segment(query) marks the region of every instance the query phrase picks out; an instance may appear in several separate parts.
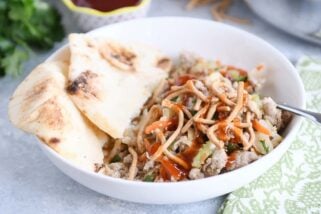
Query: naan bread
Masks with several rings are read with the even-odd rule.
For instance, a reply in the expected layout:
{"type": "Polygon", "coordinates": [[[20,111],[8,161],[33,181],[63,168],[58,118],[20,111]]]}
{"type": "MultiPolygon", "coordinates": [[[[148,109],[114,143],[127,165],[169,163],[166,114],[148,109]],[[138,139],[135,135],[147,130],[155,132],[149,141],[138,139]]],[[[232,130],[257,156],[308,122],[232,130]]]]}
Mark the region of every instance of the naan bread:
{"type": "Polygon", "coordinates": [[[103,158],[102,145],[107,141],[107,136],[95,126],[86,118],[80,113],[71,100],[65,90],[67,81],[66,77],[68,70],[68,64],[64,62],[46,62],[36,68],[29,75],[18,87],[11,98],[9,105],[9,115],[10,119],[14,125],[23,130],[37,136],[41,141],[45,143],[65,158],[75,163],[81,167],[92,171],[95,170],[95,163],[102,164],[103,158]]]}
{"type": "Polygon", "coordinates": [[[171,67],[171,61],[158,51],[148,46],[129,44],[122,44],[109,39],[99,39],[80,34],[71,34],[69,38],[71,57],[69,76],[70,81],[68,91],[77,107],[96,125],[114,138],[122,138],[125,130],[130,124],[131,120],[138,115],[143,105],[150,96],[159,83],[166,78],[171,67]]]}

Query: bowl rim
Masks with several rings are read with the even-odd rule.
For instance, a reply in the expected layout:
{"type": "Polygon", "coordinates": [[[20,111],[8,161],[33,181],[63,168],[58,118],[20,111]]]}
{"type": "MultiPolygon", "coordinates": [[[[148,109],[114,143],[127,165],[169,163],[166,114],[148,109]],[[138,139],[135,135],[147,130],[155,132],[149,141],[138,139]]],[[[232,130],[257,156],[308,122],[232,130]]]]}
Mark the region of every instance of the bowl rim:
{"type": "Polygon", "coordinates": [[[87,7],[83,7],[75,5],[72,0],[62,0],[62,1],[67,8],[74,12],[77,12],[90,15],[99,16],[109,17],[110,16],[119,15],[121,14],[133,12],[140,9],[149,4],[151,0],[141,0],[138,5],[132,6],[122,7],[114,10],[105,12],[101,11],[91,8],[87,7]]]}
{"type": "MultiPolygon", "coordinates": [[[[282,142],[287,141],[296,134],[303,120],[300,116],[295,116],[290,123],[292,127],[282,141],[279,145],[268,154],[249,164],[234,170],[225,173],[194,180],[187,180],[176,182],[145,182],[138,180],[129,180],[122,178],[117,178],[86,170],[73,163],[69,160],[64,158],[48,146],[41,142],[41,140],[37,138],[38,145],[56,158],[68,165],[68,166],[76,169],[89,176],[98,178],[108,182],[112,182],[125,185],[137,185],[141,187],[162,186],[182,186],[196,184],[196,183],[211,182],[216,179],[224,179],[224,177],[232,176],[236,176],[243,171],[245,171],[254,165],[260,164],[274,154],[283,147],[290,146],[282,142]]],[[[300,100],[299,108],[306,108],[306,99],[305,90],[301,79],[293,64],[278,50],[266,41],[263,39],[253,34],[241,29],[222,23],[210,20],[197,18],[185,17],[165,16],[167,17],[158,17],[140,18],[135,20],[131,20],[106,26],[100,27],[86,33],[86,34],[94,36],[98,32],[105,28],[109,28],[118,25],[125,25],[132,22],[156,21],[160,20],[167,21],[195,22],[219,25],[222,27],[232,30],[238,34],[242,34],[265,46],[274,52],[274,54],[281,58],[291,69],[290,74],[291,72],[298,84],[297,86],[302,93],[300,100]]],[[[68,42],[50,55],[45,61],[51,61],[53,60],[68,48],[68,42]]],[[[289,145],[292,142],[288,142],[289,145]]]]}

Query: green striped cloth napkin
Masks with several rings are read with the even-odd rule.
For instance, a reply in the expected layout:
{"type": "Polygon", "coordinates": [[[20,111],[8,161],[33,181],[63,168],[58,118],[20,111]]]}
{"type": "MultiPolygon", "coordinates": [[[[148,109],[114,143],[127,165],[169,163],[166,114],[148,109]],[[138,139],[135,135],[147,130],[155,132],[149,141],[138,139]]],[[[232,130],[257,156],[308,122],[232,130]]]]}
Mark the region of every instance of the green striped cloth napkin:
{"type": "MultiPolygon", "coordinates": [[[[258,214],[263,213],[293,213],[297,214],[304,213],[321,213],[321,126],[305,119],[300,129],[290,148],[277,164],[256,180],[249,184],[233,192],[229,195],[220,209],[219,213],[227,214],[232,213],[254,213],[258,214]]],[[[321,112],[321,62],[308,57],[303,57],[296,65],[305,86],[307,102],[307,109],[314,111],[321,112]]]]}

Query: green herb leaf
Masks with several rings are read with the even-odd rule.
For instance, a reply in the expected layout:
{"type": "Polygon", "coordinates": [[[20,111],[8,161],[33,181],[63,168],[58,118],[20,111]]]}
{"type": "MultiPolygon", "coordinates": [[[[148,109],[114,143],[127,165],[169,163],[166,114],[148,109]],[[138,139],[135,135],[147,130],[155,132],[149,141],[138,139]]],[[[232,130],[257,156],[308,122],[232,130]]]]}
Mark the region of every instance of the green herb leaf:
{"type": "Polygon", "coordinates": [[[45,50],[52,47],[55,42],[60,40],[63,38],[64,34],[63,28],[60,21],[60,17],[57,11],[44,1],[38,0],[8,0],[4,1],[0,1],[0,74],[5,75],[6,74],[16,76],[20,74],[23,62],[27,60],[28,56],[32,49],[38,49],[45,50]]]}
{"type": "Polygon", "coordinates": [[[21,70],[22,62],[23,62],[28,59],[28,53],[24,50],[16,47],[12,52],[7,53],[7,55],[1,59],[1,67],[4,69],[5,73],[15,77],[19,76],[21,74],[21,70]]]}
{"type": "Polygon", "coordinates": [[[9,52],[13,49],[14,49],[15,46],[12,41],[4,37],[0,36],[0,52],[2,53],[9,52]]]}

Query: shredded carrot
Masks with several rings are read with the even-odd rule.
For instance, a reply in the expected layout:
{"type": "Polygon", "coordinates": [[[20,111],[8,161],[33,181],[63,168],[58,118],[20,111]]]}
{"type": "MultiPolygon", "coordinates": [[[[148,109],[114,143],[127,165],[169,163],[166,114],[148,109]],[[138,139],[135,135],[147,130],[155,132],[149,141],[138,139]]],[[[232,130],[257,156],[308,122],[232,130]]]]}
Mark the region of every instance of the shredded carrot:
{"type": "Polygon", "coordinates": [[[165,170],[169,175],[174,177],[176,180],[180,180],[186,176],[184,172],[177,167],[174,163],[166,158],[161,158],[161,160],[160,161],[165,170]]]}
{"type": "Polygon", "coordinates": [[[237,158],[238,153],[239,152],[235,151],[229,155],[228,158],[228,159],[225,166],[227,170],[231,170],[232,166],[233,168],[234,163],[237,158]]]}
{"type": "Polygon", "coordinates": [[[163,129],[168,127],[172,125],[173,123],[173,121],[171,120],[167,120],[165,121],[156,121],[149,125],[145,128],[145,134],[149,134],[153,132],[154,130],[159,129],[163,129]]]}
{"type": "Polygon", "coordinates": [[[232,129],[232,130],[235,134],[236,137],[241,138],[242,138],[243,134],[243,133],[242,129],[241,129],[237,127],[233,126],[232,129]]]}
{"type": "Polygon", "coordinates": [[[227,124],[225,121],[222,121],[217,124],[218,126],[218,128],[216,132],[215,132],[218,138],[219,139],[223,141],[225,141],[229,140],[229,138],[226,133],[226,129],[225,131],[227,124]]]}
{"type": "Polygon", "coordinates": [[[153,143],[150,148],[150,155],[152,155],[157,151],[161,144],[160,142],[155,142],[157,143],[153,143]]]}
{"type": "Polygon", "coordinates": [[[165,168],[161,165],[159,172],[160,173],[160,177],[164,179],[165,181],[170,179],[166,171],[165,172],[165,168]]]}
{"type": "Polygon", "coordinates": [[[187,162],[176,155],[173,154],[167,150],[164,150],[165,155],[171,160],[183,167],[185,169],[189,169],[189,164],[187,162]]]}
{"type": "Polygon", "coordinates": [[[227,74],[227,69],[225,68],[223,69],[221,69],[220,72],[222,75],[223,76],[225,77],[227,74]]]}
{"type": "Polygon", "coordinates": [[[229,139],[229,138],[226,133],[224,129],[219,129],[215,132],[218,138],[219,139],[223,141],[228,141],[229,139]]]}
{"type": "Polygon", "coordinates": [[[144,144],[145,148],[148,153],[150,152],[150,143],[145,137],[144,142],[144,144]]]}
{"type": "Polygon", "coordinates": [[[156,142],[152,144],[147,141],[149,140],[145,139],[144,140],[144,145],[149,155],[153,155],[157,150],[160,146],[161,144],[160,142],[156,142]]]}
{"type": "Polygon", "coordinates": [[[245,81],[244,84],[244,88],[246,91],[250,91],[251,88],[252,90],[252,87],[249,81],[245,81]]]}
{"type": "Polygon", "coordinates": [[[261,124],[260,123],[258,120],[254,119],[252,122],[253,128],[259,132],[260,132],[269,136],[271,136],[271,132],[265,127],[261,124]]]}
{"type": "Polygon", "coordinates": [[[140,155],[138,159],[140,162],[146,162],[147,160],[147,158],[146,153],[144,153],[140,155]]]}
{"type": "Polygon", "coordinates": [[[256,70],[259,71],[263,71],[265,69],[265,65],[263,64],[259,64],[261,65],[256,66],[256,70]]]}
{"type": "Polygon", "coordinates": [[[181,86],[185,84],[187,84],[185,83],[189,80],[196,79],[194,76],[190,75],[182,75],[184,76],[179,76],[181,77],[177,78],[175,83],[177,86],[181,86]]]}
{"type": "Polygon", "coordinates": [[[220,130],[220,128],[224,128],[229,124],[224,120],[221,121],[217,123],[217,124],[219,128],[220,130]]]}

